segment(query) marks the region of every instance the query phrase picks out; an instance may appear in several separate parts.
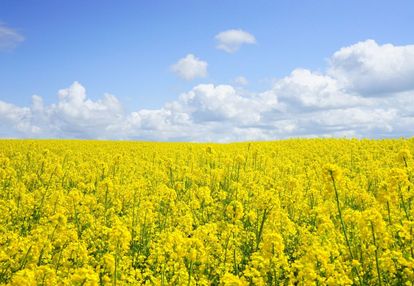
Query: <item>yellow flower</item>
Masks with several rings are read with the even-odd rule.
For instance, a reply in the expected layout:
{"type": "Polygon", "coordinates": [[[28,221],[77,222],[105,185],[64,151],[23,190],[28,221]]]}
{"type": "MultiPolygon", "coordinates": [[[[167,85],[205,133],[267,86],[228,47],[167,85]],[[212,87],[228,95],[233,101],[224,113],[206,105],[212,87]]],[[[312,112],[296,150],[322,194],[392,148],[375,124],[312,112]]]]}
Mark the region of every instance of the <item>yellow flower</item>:
{"type": "Polygon", "coordinates": [[[25,270],[18,271],[13,277],[11,281],[10,285],[14,286],[30,286],[35,285],[37,284],[35,274],[32,270],[24,269],[25,270]]]}
{"type": "Polygon", "coordinates": [[[236,221],[242,218],[244,214],[243,207],[243,205],[238,201],[233,201],[228,205],[226,209],[226,213],[227,217],[231,219],[232,221],[236,221]]]}
{"type": "Polygon", "coordinates": [[[336,181],[340,180],[342,177],[343,172],[341,168],[334,164],[326,164],[324,167],[325,174],[328,178],[328,180],[330,180],[332,179],[336,181]]]}
{"type": "Polygon", "coordinates": [[[223,275],[223,276],[220,280],[221,283],[220,284],[224,286],[247,286],[248,284],[247,282],[240,278],[232,274],[228,273],[227,273],[223,275]]]}

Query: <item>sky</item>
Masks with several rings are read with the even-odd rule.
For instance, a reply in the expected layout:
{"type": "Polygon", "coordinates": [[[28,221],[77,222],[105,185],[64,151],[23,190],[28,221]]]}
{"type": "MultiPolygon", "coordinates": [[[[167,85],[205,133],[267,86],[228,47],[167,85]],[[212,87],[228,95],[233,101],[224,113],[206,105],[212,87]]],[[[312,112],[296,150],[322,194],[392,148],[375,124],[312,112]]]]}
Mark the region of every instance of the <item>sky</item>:
{"type": "Polygon", "coordinates": [[[267,1],[200,0],[194,1],[120,1],[98,0],[81,1],[29,0],[0,0],[0,138],[68,138],[173,141],[206,141],[223,142],[282,139],[296,137],[351,137],[364,138],[411,137],[414,132],[414,28],[414,2],[409,0],[383,1],[331,0],[311,1],[303,0],[267,1]]]}

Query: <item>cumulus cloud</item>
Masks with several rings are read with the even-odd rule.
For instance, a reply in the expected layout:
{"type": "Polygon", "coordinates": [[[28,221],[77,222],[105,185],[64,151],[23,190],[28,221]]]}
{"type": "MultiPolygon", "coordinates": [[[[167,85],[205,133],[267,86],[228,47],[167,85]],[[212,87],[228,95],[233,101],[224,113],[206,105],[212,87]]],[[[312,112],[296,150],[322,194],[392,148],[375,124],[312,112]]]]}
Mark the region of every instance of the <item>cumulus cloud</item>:
{"type": "Polygon", "coordinates": [[[296,69],[288,76],[276,82],[274,86],[274,89],[278,96],[288,102],[294,107],[302,109],[303,108],[317,109],[367,105],[371,101],[356,95],[349,94],[340,88],[336,79],[326,75],[314,73],[305,69],[296,69]]]}
{"type": "Polygon", "coordinates": [[[57,104],[51,106],[47,111],[51,120],[59,131],[70,136],[82,137],[92,137],[99,136],[98,133],[118,123],[122,119],[123,113],[121,105],[116,97],[110,94],[105,94],[102,99],[95,101],[86,98],[86,89],[78,82],[74,82],[69,88],[63,89],[58,92],[59,100],[57,104]]]}
{"type": "Polygon", "coordinates": [[[257,43],[255,37],[251,34],[247,32],[240,29],[231,29],[219,33],[215,37],[218,43],[216,47],[224,51],[229,53],[233,53],[237,51],[244,44],[253,44],[257,43]]]}
{"type": "Polygon", "coordinates": [[[180,77],[186,80],[192,80],[196,78],[202,78],[207,76],[207,69],[208,63],[199,59],[192,54],[188,54],[188,55],[178,61],[178,62],[171,66],[171,70],[175,73],[180,77]]]}
{"type": "Polygon", "coordinates": [[[79,82],[74,82],[71,86],[58,92],[58,103],[45,106],[41,97],[36,95],[32,96],[32,105],[29,107],[19,107],[0,101],[0,125],[3,130],[4,137],[47,137],[70,138],[107,138],[110,130],[112,126],[120,124],[123,120],[123,110],[120,103],[115,96],[106,93],[102,99],[95,101],[87,99],[85,89],[79,82]]]}
{"type": "Polygon", "coordinates": [[[367,40],[350,46],[342,48],[333,55],[330,60],[331,65],[328,74],[337,79],[340,84],[350,92],[354,91],[364,96],[382,96],[391,93],[414,89],[414,45],[396,46],[389,44],[380,45],[372,40],[367,40]]]}
{"type": "Polygon", "coordinates": [[[244,125],[257,123],[260,119],[260,113],[269,109],[273,105],[277,105],[277,98],[271,94],[262,94],[246,96],[239,94],[233,86],[227,85],[221,85],[215,86],[212,84],[202,84],[195,87],[187,93],[181,95],[177,101],[166,105],[167,108],[173,111],[190,115],[193,122],[215,122],[232,121],[244,125]]]}
{"type": "Polygon", "coordinates": [[[251,140],[268,140],[295,137],[379,137],[412,136],[414,132],[414,88],[406,79],[412,76],[411,68],[402,63],[413,61],[410,52],[411,46],[402,46],[380,45],[372,41],[366,41],[341,49],[332,55],[329,65],[325,73],[302,69],[295,69],[288,75],[275,81],[273,85],[262,92],[252,92],[229,85],[199,84],[182,94],[175,100],[165,104],[160,109],[142,109],[129,113],[125,112],[115,95],[106,94],[100,99],[94,101],[88,98],[85,88],[79,82],[74,82],[70,87],[60,90],[55,104],[45,105],[40,96],[33,96],[31,106],[23,108],[0,100],[0,137],[47,137],[70,138],[91,138],[190,141],[214,141],[221,142],[251,140]],[[374,68],[370,68],[370,55],[362,51],[374,49],[378,58],[384,59],[382,63],[374,68]],[[385,72],[382,79],[379,70],[394,70],[395,74],[385,72]],[[396,80],[402,84],[396,88],[391,82],[396,80]],[[382,83],[383,89],[377,90],[377,83],[382,83]],[[359,73],[366,79],[362,80],[355,75],[359,73]],[[404,61],[399,57],[404,56],[404,61]]]}
{"type": "Polygon", "coordinates": [[[0,134],[4,137],[13,137],[17,136],[17,134],[21,132],[30,134],[36,132],[36,127],[31,125],[30,122],[31,112],[30,108],[24,107],[20,107],[1,101],[0,102],[0,134]]]}
{"type": "Polygon", "coordinates": [[[20,43],[24,41],[24,37],[15,30],[1,23],[0,24],[0,51],[5,51],[10,50],[14,48],[20,43]]]}

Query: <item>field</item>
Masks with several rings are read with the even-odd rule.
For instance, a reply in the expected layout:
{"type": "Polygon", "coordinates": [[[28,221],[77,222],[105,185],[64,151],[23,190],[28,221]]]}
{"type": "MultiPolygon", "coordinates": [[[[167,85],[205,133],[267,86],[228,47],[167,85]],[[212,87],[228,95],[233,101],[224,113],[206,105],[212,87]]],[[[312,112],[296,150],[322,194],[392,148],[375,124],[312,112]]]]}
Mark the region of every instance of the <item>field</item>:
{"type": "Polygon", "coordinates": [[[93,141],[0,140],[0,285],[300,285],[414,285],[413,221],[414,139],[372,140],[319,139],[292,140],[273,142],[224,144],[155,143],[93,141]]]}

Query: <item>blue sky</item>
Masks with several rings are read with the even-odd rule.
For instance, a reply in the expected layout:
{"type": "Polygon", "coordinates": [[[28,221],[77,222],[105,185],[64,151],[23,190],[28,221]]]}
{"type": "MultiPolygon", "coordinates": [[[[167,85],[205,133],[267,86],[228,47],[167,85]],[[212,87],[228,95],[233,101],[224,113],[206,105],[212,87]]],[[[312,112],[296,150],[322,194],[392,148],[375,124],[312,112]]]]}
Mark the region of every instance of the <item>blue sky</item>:
{"type": "MultiPolygon", "coordinates": [[[[376,98],[375,102],[360,102],[354,106],[328,106],[345,112],[365,112],[369,104],[371,112],[381,110],[389,115],[402,112],[411,120],[411,112],[390,104],[395,98],[369,95],[366,90],[352,88],[356,83],[349,84],[350,72],[346,77],[348,86],[338,73],[338,66],[332,68],[333,54],[343,48],[362,43],[365,56],[374,50],[379,53],[376,62],[389,55],[384,45],[391,44],[398,55],[412,60],[414,1],[173,1],[74,1],[28,1],[0,0],[0,100],[3,104],[0,114],[0,137],[64,137],[169,140],[203,140],[224,141],[260,139],[272,139],[300,136],[391,136],[410,135],[410,131],[387,121],[383,126],[364,126],[364,119],[357,129],[353,124],[336,129],[322,124],[321,129],[311,130],[299,122],[307,120],[298,116],[298,111],[315,112],[319,107],[304,106],[308,98],[299,102],[291,87],[279,87],[294,70],[303,69],[317,75],[332,78],[336,81],[333,96],[343,93],[362,99],[376,98]],[[85,113],[59,118],[54,114],[59,103],[58,90],[69,90],[68,101],[79,95],[71,95],[77,84],[86,90],[85,96],[81,95],[82,101],[96,103],[83,105],[88,111],[106,110],[114,116],[104,120],[85,113]],[[266,92],[274,92],[274,108],[270,110],[259,107],[258,121],[237,125],[233,121],[240,121],[233,109],[239,110],[243,105],[234,105],[234,101],[262,98],[266,92]],[[240,42],[237,50],[230,52],[218,48],[217,34],[231,30],[242,32],[253,37],[255,42],[240,42]],[[183,77],[172,67],[191,53],[196,62],[206,63],[204,73],[200,70],[188,79],[183,77]],[[109,122],[118,120],[125,126],[134,126],[123,134],[114,134],[109,122]],[[229,109],[224,111],[209,105],[215,96],[231,98],[219,104],[229,109]],[[33,107],[33,94],[41,97],[44,108],[40,116],[33,107]],[[115,98],[116,106],[101,105],[107,92],[115,98]],[[291,126],[274,133],[266,132],[271,126],[291,126]],[[178,100],[184,94],[191,98],[191,104],[178,100]],[[237,77],[243,77],[248,83],[237,83],[237,77]],[[217,88],[226,86],[235,89],[223,91],[217,88]],[[82,121],[95,120],[95,124],[89,125],[82,121]],[[402,52],[400,47],[408,47],[408,53],[402,52]],[[171,108],[168,103],[177,104],[181,107],[171,108]],[[206,135],[197,130],[205,126],[206,135]],[[104,132],[91,132],[100,127],[104,132]],[[375,45],[369,45],[367,40],[373,40],[375,45]]],[[[396,69],[399,64],[394,58],[380,65],[386,70],[396,70],[396,75],[378,79],[373,69],[373,83],[401,80],[401,86],[410,81],[413,70],[407,67],[396,69]]],[[[409,83],[407,88],[398,90],[392,95],[405,104],[411,99],[409,83]]],[[[326,92],[313,88],[311,96],[323,96],[326,92]]],[[[386,85],[378,94],[388,93],[386,85]]],[[[371,118],[387,116],[369,114],[371,118]]],[[[319,79],[308,79],[314,84],[319,79]]],[[[300,92],[306,95],[309,90],[300,92]]]]}

